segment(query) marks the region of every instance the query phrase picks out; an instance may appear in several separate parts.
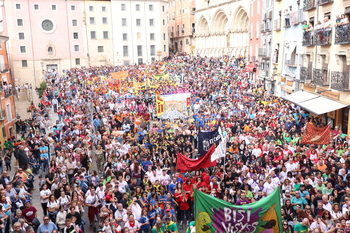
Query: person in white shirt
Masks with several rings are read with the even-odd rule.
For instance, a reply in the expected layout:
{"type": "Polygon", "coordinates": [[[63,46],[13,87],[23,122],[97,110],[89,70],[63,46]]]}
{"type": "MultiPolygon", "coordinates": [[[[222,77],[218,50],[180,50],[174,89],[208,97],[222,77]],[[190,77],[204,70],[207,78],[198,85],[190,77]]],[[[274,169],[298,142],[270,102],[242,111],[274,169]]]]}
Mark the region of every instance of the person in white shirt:
{"type": "Polygon", "coordinates": [[[293,162],[293,161],[291,158],[288,163],[285,164],[286,169],[287,167],[287,172],[290,171],[293,173],[291,174],[295,174],[298,167],[298,164],[293,162]]]}
{"type": "Polygon", "coordinates": [[[119,188],[119,192],[123,193],[122,194],[126,193],[126,189],[128,186],[127,182],[126,182],[122,176],[119,176],[118,179],[119,183],[118,190],[119,188]]]}
{"type": "Polygon", "coordinates": [[[254,149],[252,150],[251,154],[256,156],[257,158],[260,157],[260,156],[262,152],[260,148],[259,149],[259,145],[256,144],[254,149]]]}
{"type": "Polygon", "coordinates": [[[272,182],[271,177],[267,177],[267,181],[264,184],[264,186],[263,193],[267,196],[273,192],[276,188],[278,186],[275,186],[272,182]]]}
{"type": "Polygon", "coordinates": [[[135,198],[134,196],[132,204],[130,206],[132,210],[132,211],[134,214],[135,219],[138,220],[141,218],[141,214],[142,210],[141,206],[138,204],[136,196],[135,198]]]}
{"type": "MultiPolygon", "coordinates": [[[[124,228],[124,224],[125,224],[123,220],[124,216],[126,216],[127,212],[127,210],[125,209],[123,209],[123,205],[119,203],[117,206],[117,210],[115,211],[114,216],[116,220],[116,222],[122,227],[120,228],[124,228]]],[[[127,220],[126,218],[125,221],[127,220]]]]}
{"type": "Polygon", "coordinates": [[[139,231],[141,226],[139,222],[135,219],[133,214],[131,214],[125,224],[125,228],[128,228],[131,233],[135,233],[139,231]]]}
{"type": "Polygon", "coordinates": [[[161,185],[168,185],[170,182],[170,177],[167,173],[167,170],[165,169],[162,170],[162,176],[161,174],[160,179],[161,185]]]}
{"type": "Polygon", "coordinates": [[[85,201],[85,205],[88,206],[88,214],[91,227],[95,219],[95,217],[98,218],[99,208],[98,210],[99,203],[100,205],[98,197],[95,192],[95,188],[91,188],[90,190],[90,194],[86,197],[85,201]]]}

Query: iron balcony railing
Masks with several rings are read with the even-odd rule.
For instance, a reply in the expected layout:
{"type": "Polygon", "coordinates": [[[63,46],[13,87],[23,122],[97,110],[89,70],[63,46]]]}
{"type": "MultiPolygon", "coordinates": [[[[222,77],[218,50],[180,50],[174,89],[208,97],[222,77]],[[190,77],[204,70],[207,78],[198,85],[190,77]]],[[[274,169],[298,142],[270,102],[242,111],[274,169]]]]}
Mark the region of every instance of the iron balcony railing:
{"type": "Polygon", "coordinates": [[[305,46],[311,46],[315,45],[315,43],[314,32],[312,31],[305,31],[303,34],[302,45],[305,46]]]}
{"type": "Polygon", "coordinates": [[[311,80],[312,78],[312,69],[307,67],[301,67],[300,74],[300,81],[305,82],[307,80],[311,80]]]}
{"type": "Polygon", "coordinates": [[[304,0],[304,11],[307,11],[312,9],[315,8],[315,0],[304,0]]]}
{"type": "Polygon", "coordinates": [[[322,29],[324,28],[315,30],[315,34],[314,37],[315,41],[315,45],[330,45],[331,43],[332,33],[332,29],[330,28],[322,29]]]}
{"type": "Polygon", "coordinates": [[[258,55],[261,56],[266,56],[266,48],[259,48],[258,55]]]}
{"type": "Polygon", "coordinates": [[[328,74],[328,70],[326,69],[318,69],[314,68],[313,71],[313,77],[312,82],[317,85],[323,86],[327,86],[329,85],[328,74]]]}
{"type": "Polygon", "coordinates": [[[281,29],[281,18],[277,18],[279,19],[274,20],[274,30],[276,31],[280,31],[281,29]]]}
{"type": "Polygon", "coordinates": [[[335,44],[346,44],[350,43],[350,39],[349,41],[350,35],[349,24],[345,24],[341,25],[335,26],[335,44]]]}
{"type": "Polygon", "coordinates": [[[330,85],[331,89],[332,89],[345,92],[346,91],[350,91],[349,73],[345,72],[336,71],[332,71],[331,74],[331,83],[330,85]]]}
{"type": "Polygon", "coordinates": [[[318,4],[319,6],[322,5],[330,3],[333,3],[333,0],[318,0],[318,4]]]}

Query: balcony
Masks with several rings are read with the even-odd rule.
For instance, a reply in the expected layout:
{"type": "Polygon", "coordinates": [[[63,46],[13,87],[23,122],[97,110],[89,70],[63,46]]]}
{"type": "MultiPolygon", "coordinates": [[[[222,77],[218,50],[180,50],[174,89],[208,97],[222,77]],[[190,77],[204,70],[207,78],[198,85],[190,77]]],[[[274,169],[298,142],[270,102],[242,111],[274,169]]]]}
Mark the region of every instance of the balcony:
{"type": "Polygon", "coordinates": [[[304,9],[302,10],[307,11],[315,8],[315,0],[304,0],[304,9]]]}
{"type": "Polygon", "coordinates": [[[343,24],[345,25],[340,25],[335,27],[335,44],[346,44],[350,43],[349,36],[350,35],[349,24],[343,24]]]}
{"type": "Polygon", "coordinates": [[[174,37],[174,32],[171,32],[170,35],[172,37],[174,37]]]}
{"type": "Polygon", "coordinates": [[[338,71],[331,71],[331,86],[330,84],[331,89],[332,89],[345,92],[350,91],[349,74],[350,73],[346,73],[338,71]]]}
{"type": "Polygon", "coordinates": [[[312,83],[321,86],[328,86],[329,84],[328,70],[326,69],[318,69],[314,68],[313,71],[313,78],[312,83]]]}
{"type": "Polygon", "coordinates": [[[302,82],[306,82],[304,81],[308,80],[312,79],[312,69],[310,69],[307,67],[301,67],[300,74],[300,81],[302,82]]]}
{"type": "Polygon", "coordinates": [[[318,0],[318,4],[319,6],[324,5],[329,3],[333,3],[333,0],[318,0]]]}
{"type": "Polygon", "coordinates": [[[258,55],[261,56],[266,56],[266,48],[259,48],[258,55]]]}
{"type": "Polygon", "coordinates": [[[295,60],[286,60],[285,62],[285,66],[286,65],[290,67],[295,68],[297,67],[297,63],[296,65],[295,60]]]}
{"type": "Polygon", "coordinates": [[[274,20],[274,30],[276,31],[280,31],[281,29],[281,18],[274,20]]]}
{"type": "Polygon", "coordinates": [[[315,44],[314,32],[312,31],[307,31],[303,33],[303,35],[302,46],[314,46],[315,44]]]}
{"type": "Polygon", "coordinates": [[[315,39],[315,45],[330,45],[331,43],[332,33],[332,29],[330,28],[326,28],[328,29],[319,29],[315,30],[314,41],[315,39]],[[329,34],[326,38],[327,33],[329,33],[329,34]]]}
{"type": "Polygon", "coordinates": [[[10,96],[13,95],[13,90],[11,89],[4,89],[4,94],[5,98],[10,96]]]}

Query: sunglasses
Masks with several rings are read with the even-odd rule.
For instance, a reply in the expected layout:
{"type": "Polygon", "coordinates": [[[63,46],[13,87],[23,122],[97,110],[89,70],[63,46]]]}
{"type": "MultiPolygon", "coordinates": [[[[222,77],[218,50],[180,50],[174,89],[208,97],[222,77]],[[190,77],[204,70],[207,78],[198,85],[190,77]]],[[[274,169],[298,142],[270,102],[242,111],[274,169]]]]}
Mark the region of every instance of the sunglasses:
{"type": "Polygon", "coordinates": [[[50,219],[44,219],[44,221],[48,221],[50,219]]]}

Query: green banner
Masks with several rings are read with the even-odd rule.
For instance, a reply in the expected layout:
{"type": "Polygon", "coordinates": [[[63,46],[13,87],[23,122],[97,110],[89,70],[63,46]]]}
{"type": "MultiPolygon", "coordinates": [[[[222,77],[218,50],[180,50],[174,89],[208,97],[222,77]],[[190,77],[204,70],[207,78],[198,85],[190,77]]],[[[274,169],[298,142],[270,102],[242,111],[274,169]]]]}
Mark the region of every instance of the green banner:
{"type": "Polygon", "coordinates": [[[239,233],[277,233],[282,232],[282,223],[280,199],[280,187],[273,191],[270,195],[256,202],[243,205],[234,205],[196,190],[195,191],[195,211],[196,233],[228,233],[232,232],[239,233]]]}

